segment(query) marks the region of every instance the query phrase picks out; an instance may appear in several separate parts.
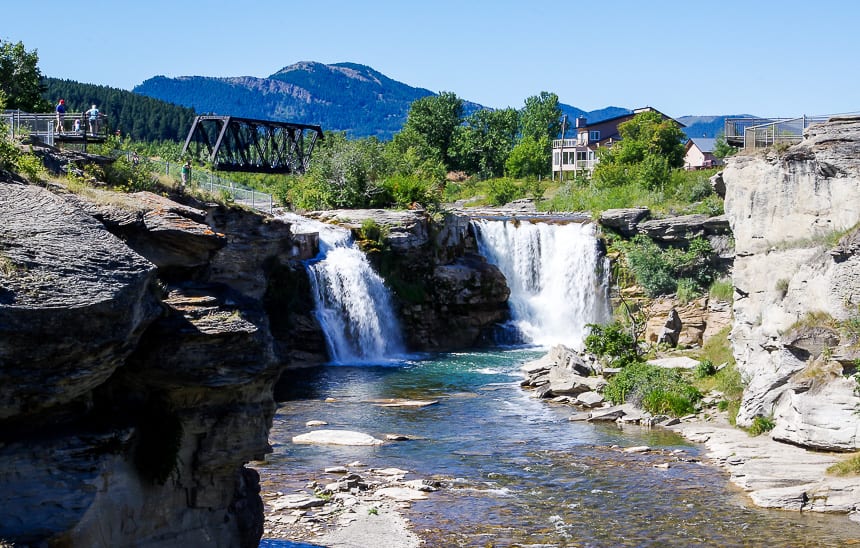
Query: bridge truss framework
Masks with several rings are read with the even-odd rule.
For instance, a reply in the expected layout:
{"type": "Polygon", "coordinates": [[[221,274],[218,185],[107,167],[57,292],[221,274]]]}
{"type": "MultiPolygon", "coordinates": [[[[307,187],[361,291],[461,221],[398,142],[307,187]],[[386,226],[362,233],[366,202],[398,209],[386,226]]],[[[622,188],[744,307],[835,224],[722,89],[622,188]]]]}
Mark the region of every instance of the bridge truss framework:
{"type": "Polygon", "coordinates": [[[215,170],[263,173],[288,173],[301,174],[307,170],[316,141],[324,139],[321,126],[243,118],[231,116],[202,115],[196,117],[187,137],[182,151],[183,157],[190,154],[193,158],[211,163],[215,170]]]}

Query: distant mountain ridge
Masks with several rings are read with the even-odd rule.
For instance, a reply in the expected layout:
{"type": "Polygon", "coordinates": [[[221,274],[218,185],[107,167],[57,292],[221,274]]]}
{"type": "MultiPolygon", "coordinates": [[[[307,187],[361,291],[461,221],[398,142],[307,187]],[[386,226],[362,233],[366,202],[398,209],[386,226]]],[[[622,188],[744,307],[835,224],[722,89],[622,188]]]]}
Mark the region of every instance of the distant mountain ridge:
{"type": "Polygon", "coordinates": [[[192,108],[199,113],[211,113],[321,125],[326,131],[344,131],[352,137],[376,136],[385,139],[399,131],[414,100],[433,94],[430,90],[414,87],[395,81],[369,67],[352,63],[339,63],[330,65],[314,62],[300,62],[283,68],[267,78],[249,77],[214,77],[186,76],[174,78],[159,76],[151,78],[134,88],[133,92],[192,108]]]}
{"type": "MultiPolygon", "coordinates": [[[[392,79],[368,66],[348,62],[331,64],[303,61],[284,67],[267,78],[251,77],[218,77],[186,76],[171,78],[156,75],[133,88],[135,93],[194,109],[198,113],[211,113],[321,125],[325,131],[343,131],[352,137],[375,136],[387,140],[401,129],[413,100],[435,94],[430,90],[410,86],[392,79]]],[[[560,104],[561,111],[568,115],[570,129],[578,116],[585,116],[590,123],[630,113],[628,108],[610,107],[588,112],[569,105],[560,104]]],[[[464,99],[464,109],[467,114],[486,107],[464,99]]]]}

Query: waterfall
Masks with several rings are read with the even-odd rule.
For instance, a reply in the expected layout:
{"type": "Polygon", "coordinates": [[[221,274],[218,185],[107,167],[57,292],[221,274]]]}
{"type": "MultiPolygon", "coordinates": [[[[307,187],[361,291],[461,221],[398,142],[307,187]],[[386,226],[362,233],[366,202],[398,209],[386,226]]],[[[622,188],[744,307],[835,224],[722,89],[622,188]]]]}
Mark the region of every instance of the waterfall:
{"type": "Polygon", "coordinates": [[[608,260],[599,253],[593,224],[583,223],[554,224],[523,221],[473,220],[473,224],[481,253],[503,272],[511,291],[509,301],[513,323],[525,342],[541,346],[548,346],[559,343],[581,350],[588,323],[604,323],[610,318],[608,260]]]}
{"type": "Polygon", "coordinates": [[[377,363],[388,361],[404,354],[403,340],[389,291],[381,277],[373,270],[364,253],[358,248],[347,229],[315,221],[295,215],[284,215],[293,225],[293,233],[314,232],[319,234],[319,255],[306,263],[316,304],[315,313],[324,333],[332,363],[338,364],[377,363]]]}

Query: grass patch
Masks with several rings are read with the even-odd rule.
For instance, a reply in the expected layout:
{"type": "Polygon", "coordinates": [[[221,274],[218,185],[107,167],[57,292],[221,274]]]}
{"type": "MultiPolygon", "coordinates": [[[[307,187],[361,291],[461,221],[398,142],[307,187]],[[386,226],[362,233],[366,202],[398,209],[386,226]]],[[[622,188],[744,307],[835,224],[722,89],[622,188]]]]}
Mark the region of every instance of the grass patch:
{"type": "Polygon", "coordinates": [[[856,453],[844,460],[834,464],[827,468],[827,473],[833,475],[837,476],[860,475],[860,453],[856,453]]]}
{"type": "Polygon", "coordinates": [[[657,215],[677,215],[699,213],[718,215],[723,212],[722,198],[714,194],[708,179],[719,170],[719,169],[692,171],[677,170],[672,172],[669,182],[661,188],[650,189],[635,183],[606,186],[598,186],[593,181],[582,178],[549,185],[545,193],[550,199],[538,203],[538,210],[558,212],[567,211],[591,212],[595,216],[606,209],[634,207],[639,206],[647,207],[657,215]]]}
{"type": "Polygon", "coordinates": [[[18,269],[16,264],[8,257],[4,255],[0,254],[0,275],[6,276],[10,276],[17,272],[18,269]]]}
{"type": "Polygon", "coordinates": [[[731,280],[726,279],[718,279],[712,282],[708,290],[711,299],[728,302],[733,302],[733,297],[734,289],[731,280]]]}
{"type": "Polygon", "coordinates": [[[740,372],[736,366],[730,342],[728,338],[732,326],[727,326],[706,341],[696,358],[702,363],[721,365],[727,364],[714,374],[706,375],[697,375],[694,384],[701,393],[707,393],[713,390],[723,393],[724,400],[718,404],[720,411],[728,411],[728,420],[734,426],[743,395],[745,383],[740,372]]]}

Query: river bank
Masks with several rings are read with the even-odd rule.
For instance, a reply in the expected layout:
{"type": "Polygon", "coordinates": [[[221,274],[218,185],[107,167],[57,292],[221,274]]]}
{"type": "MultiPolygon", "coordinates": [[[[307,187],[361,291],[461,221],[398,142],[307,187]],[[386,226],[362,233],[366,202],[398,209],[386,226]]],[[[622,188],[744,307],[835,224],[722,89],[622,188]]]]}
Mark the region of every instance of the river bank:
{"type": "MultiPolygon", "coordinates": [[[[604,421],[664,427],[681,435],[693,442],[703,444],[707,450],[707,461],[727,471],[731,482],[741,488],[755,506],[784,510],[846,514],[852,521],[860,521],[860,476],[838,477],[827,473],[828,467],[846,458],[845,453],[813,451],[773,439],[768,431],[755,437],[729,423],[727,410],[720,410],[717,403],[722,395],[715,392],[704,397],[697,413],[678,419],[653,415],[629,405],[613,406],[603,400],[598,391],[606,384],[599,367],[586,356],[557,345],[546,355],[523,366],[526,377],[524,386],[534,389],[533,395],[562,404],[572,404],[583,410],[570,420],[604,421]]],[[[697,362],[688,358],[665,358],[650,362],[663,367],[689,367],[697,362]]]]}

